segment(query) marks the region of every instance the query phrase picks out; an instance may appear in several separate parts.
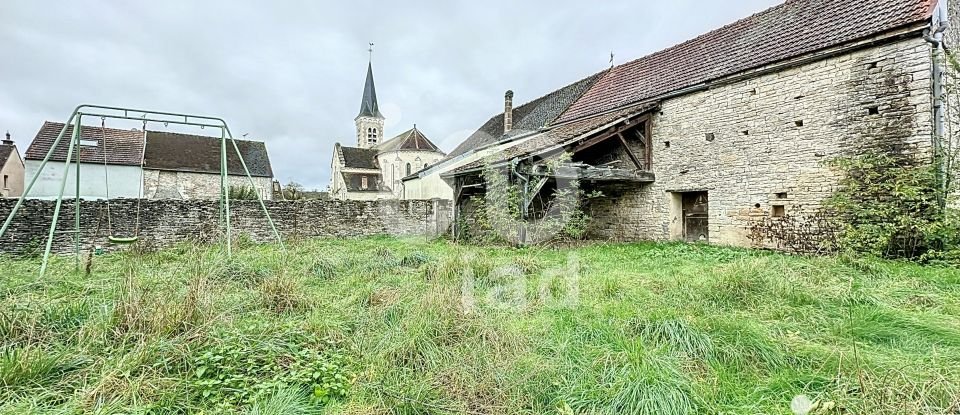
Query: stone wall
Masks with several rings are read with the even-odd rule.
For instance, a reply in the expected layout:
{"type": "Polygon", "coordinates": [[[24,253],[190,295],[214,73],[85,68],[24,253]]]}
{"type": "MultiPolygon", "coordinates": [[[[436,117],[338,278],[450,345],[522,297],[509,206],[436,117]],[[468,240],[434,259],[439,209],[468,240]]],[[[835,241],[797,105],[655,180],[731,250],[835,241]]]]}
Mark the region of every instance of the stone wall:
{"type": "MultiPolygon", "coordinates": [[[[312,200],[308,201],[265,201],[271,217],[284,238],[299,237],[355,237],[377,235],[412,236],[436,236],[447,231],[451,218],[450,201],[385,201],[377,202],[312,200]]],[[[219,217],[218,200],[141,200],[139,236],[147,246],[161,247],[189,240],[209,241],[219,237],[219,217]]],[[[45,242],[56,202],[41,200],[27,200],[16,217],[6,235],[0,238],[0,252],[19,252],[45,242]]],[[[275,240],[258,201],[236,201],[231,203],[231,222],[235,234],[246,234],[256,241],[266,242],[275,240]]],[[[84,250],[98,245],[113,249],[108,242],[107,204],[103,201],[81,201],[81,241],[84,250]]],[[[120,199],[109,202],[110,220],[114,236],[130,236],[136,234],[137,216],[137,201],[132,199],[120,199]]],[[[69,233],[74,227],[74,210],[72,201],[64,201],[55,237],[54,248],[55,252],[70,252],[73,248],[73,234],[69,233]]],[[[5,219],[17,200],[4,198],[0,203],[0,219],[5,219]]]]}
{"type": "Polygon", "coordinates": [[[595,201],[589,210],[594,219],[590,235],[596,238],[668,240],[682,238],[681,192],[708,191],[710,242],[747,246],[750,222],[759,217],[770,216],[774,206],[783,206],[788,213],[813,212],[834,190],[839,176],[823,162],[842,155],[851,155],[868,146],[884,146],[926,157],[932,144],[931,49],[920,37],[875,47],[666,100],[653,119],[653,167],[655,184],[603,189],[607,197],[595,201]]]}
{"type": "MultiPolygon", "coordinates": [[[[145,169],[143,173],[144,197],[152,199],[219,199],[220,191],[220,175],[216,174],[172,171],[164,171],[145,169]]],[[[261,197],[267,200],[273,199],[273,187],[272,178],[266,177],[253,177],[256,190],[261,197]]],[[[229,187],[250,187],[249,178],[244,175],[232,175],[227,178],[229,187]]]]}

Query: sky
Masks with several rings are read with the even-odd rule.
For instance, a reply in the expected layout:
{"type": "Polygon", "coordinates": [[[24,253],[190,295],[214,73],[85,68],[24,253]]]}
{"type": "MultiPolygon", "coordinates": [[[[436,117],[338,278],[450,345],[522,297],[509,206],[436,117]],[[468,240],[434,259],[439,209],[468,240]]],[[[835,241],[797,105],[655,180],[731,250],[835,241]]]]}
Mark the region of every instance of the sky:
{"type": "MultiPolygon", "coordinates": [[[[392,137],[415,125],[445,151],[450,151],[493,115],[502,112],[504,91],[514,90],[516,106],[609,67],[611,51],[617,64],[666,48],[775,5],[780,0],[740,0],[729,2],[693,0],[515,1],[285,1],[68,1],[3,0],[0,4],[0,130],[9,130],[22,153],[45,120],[62,122],[79,103],[209,115],[225,118],[235,135],[266,142],[276,178],[283,183],[295,181],[312,190],[328,186],[333,143],[355,145],[354,118],[358,113],[369,52],[367,43],[374,42],[373,62],[379,105],[386,118],[386,136],[392,137]]],[[[137,122],[107,120],[107,127],[140,128],[137,122]]],[[[150,125],[148,129],[162,130],[169,127],[150,125]]],[[[200,130],[184,130],[196,134],[211,134],[200,130]]]]}

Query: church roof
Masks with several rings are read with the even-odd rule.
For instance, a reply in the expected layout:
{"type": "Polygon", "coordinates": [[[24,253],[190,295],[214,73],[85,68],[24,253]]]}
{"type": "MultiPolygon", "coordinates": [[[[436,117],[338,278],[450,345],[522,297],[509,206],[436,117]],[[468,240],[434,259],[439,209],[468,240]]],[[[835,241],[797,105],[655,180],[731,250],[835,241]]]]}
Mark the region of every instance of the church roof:
{"type": "Polygon", "coordinates": [[[442,151],[433,143],[415,126],[411,129],[406,131],[391,139],[380,144],[376,148],[379,152],[400,151],[408,150],[409,151],[430,151],[442,153],[442,151]]]}
{"type": "Polygon", "coordinates": [[[379,167],[376,160],[376,157],[379,151],[373,148],[369,149],[342,146],[338,143],[339,150],[343,160],[343,166],[347,168],[379,170],[379,167]]]}
{"type": "Polygon", "coordinates": [[[384,118],[379,110],[378,105],[374,80],[372,69],[372,62],[368,64],[368,68],[364,88],[360,110],[358,117],[369,117],[384,118]]]}

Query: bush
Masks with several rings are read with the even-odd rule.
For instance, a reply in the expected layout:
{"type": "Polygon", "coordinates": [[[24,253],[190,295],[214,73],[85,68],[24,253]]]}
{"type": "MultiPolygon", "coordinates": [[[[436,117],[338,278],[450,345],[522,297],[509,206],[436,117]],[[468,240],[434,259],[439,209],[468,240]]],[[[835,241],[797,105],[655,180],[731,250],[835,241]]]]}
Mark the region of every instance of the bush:
{"type": "Polygon", "coordinates": [[[959,226],[956,211],[945,206],[936,164],[920,163],[906,156],[884,150],[874,150],[857,156],[837,159],[829,163],[843,172],[839,188],[826,203],[826,208],[836,217],[839,228],[838,248],[887,258],[919,259],[932,257],[947,258],[949,252],[957,250],[959,226]]]}

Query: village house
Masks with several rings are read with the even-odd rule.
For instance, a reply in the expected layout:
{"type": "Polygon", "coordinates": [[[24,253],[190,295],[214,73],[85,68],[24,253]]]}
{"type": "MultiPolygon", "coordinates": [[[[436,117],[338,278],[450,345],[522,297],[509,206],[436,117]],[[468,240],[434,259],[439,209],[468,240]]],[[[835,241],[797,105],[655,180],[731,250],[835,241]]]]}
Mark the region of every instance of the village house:
{"type": "MultiPolygon", "coordinates": [[[[80,197],[86,199],[125,198],[168,199],[219,199],[220,192],[221,138],[160,131],[128,130],[85,125],[81,130],[79,155],[80,161],[80,197]]],[[[271,200],[273,196],[273,172],[265,144],[257,141],[235,140],[255,183],[254,190],[262,199],[271,200]]],[[[29,198],[52,199],[58,196],[70,140],[64,139],[57,147],[29,195],[29,198]]],[[[25,154],[27,177],[33,177],[65,124],[47,121],[42,126],[25,154]]],[[[230,145],[227,157],[228,186],[250,188],[250,182],[236,153],[230,145]]],[[[75,163],[69,168],[64,198],[73,198],[75,194],[75,163]]],[[[73,126],[69,125],[63,137],[72,137],[73,126]]]]}
{"type": "Polygon", "coordinates": [[[446,155],[415,126],[389,140],[383,141],[385,118],[379,110],[371,62],[368,66],[359,115],[355,119],[357,147],[349,147],[335,143],[331,164],[330,194],[333,198],[343,200],[365,200],[406,199],[403,183],[402,179],[420,171],[442,159],[446,155]]]}
{"type": "Polygon", "coordinates": [[[839,173],[824,162],[869,148],[885,148],[930,161],[935,149],[946,146],[944,107],[940,98],[943,39],[948,8],[945,0],[877,0],[863,3],[839,0],[789,0],[782,4],[680,44],[592,75],[525,105],[513,109],[511,92],[506,92],[505,111],[495,116],[442,161],[409,180],[435,183],[438,177],[446,181],[455,202],[456,221],[468,221],[480,200],[489,196],[481,172],[486,168],[500,169],[524,184],[523,211],[535,219],[557,191],[576,180],[583,190],[602,192],[603,197],[590,200],[586,208],[593,219],[587,231],[592,238],[627,240],[684,240],[748,246],[752,244],[748,229],[756,219],[815,212],[837,187],[839,173]],[[558,166],[546,166],[565,152],[571,159],[558,166]]]}
{"type": "Polygon", "coordinates": [[[0,190],[0,198],[7,198],[18,197],[22,194],[24,186],[24,163],[14,142],[9,132],[7,132],[4,139],[0,143],[0,179],[2,179],[0,190]]]}

